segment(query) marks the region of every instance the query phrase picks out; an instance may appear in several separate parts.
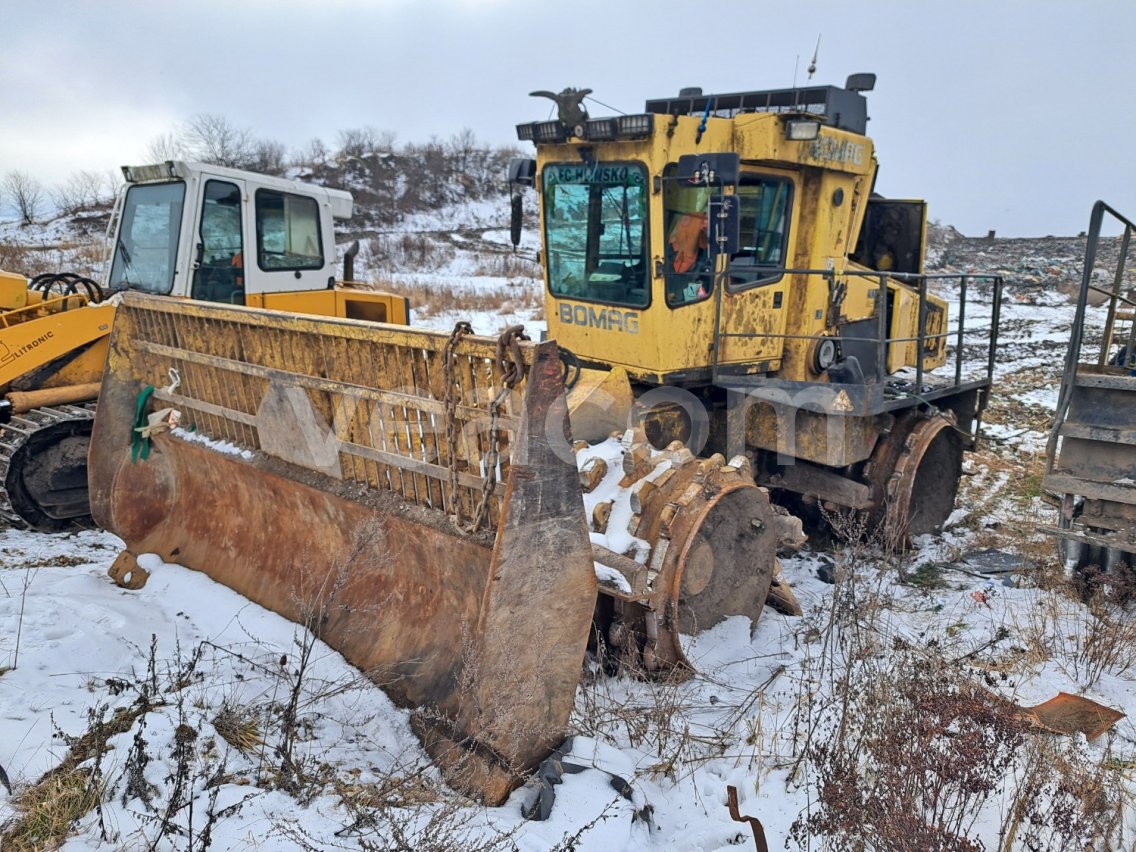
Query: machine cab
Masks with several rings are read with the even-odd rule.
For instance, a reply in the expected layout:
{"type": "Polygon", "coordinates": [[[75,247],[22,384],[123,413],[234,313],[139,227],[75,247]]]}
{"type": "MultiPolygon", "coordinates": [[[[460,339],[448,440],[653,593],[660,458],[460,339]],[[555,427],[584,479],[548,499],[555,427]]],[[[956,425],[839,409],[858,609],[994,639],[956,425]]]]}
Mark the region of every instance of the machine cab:
{"type": "Polygon", "coordinates": [[[258,294],[323,290],[335,284],[334,219],[350,218],[353,200],[348,192],[205,164],[170,161],[159,165],[122,168],[127,185],[111,227],[110,256],[106,284],[109,290],[131,289],[158,295],[170,295],[231,304],[254,303],[258,294]]]}
{"type": "Polygon", "coordinates": [[[946,302],[934,295],[919,296],[916,285],[923,276],[925,205],[875,197],[876,158],[867,127],[866,91],[874,84],[874,75],[852,75],[846,85],[708,95],[685,89],[678,97],[647,101],[643,114],[590,119],[580,102],[588,90],[568,90],[552,96],[559,106],[558,119],[517,125],[518,138],[536,144],[537,160],[513,167],[513,184],[534,186],[539,197],[547,284],[549,333],[588,366],[620,366],[644,384],[706,384],[722,376],[749,380],[765,377],[795,382],[879,380],[909,365],[931,370],[945,363],[946,302]],[[842,365],[842,354],[855,355],[855,365],[842,365]],[[919,354],[920,323],[926,340],[919,354]]]}

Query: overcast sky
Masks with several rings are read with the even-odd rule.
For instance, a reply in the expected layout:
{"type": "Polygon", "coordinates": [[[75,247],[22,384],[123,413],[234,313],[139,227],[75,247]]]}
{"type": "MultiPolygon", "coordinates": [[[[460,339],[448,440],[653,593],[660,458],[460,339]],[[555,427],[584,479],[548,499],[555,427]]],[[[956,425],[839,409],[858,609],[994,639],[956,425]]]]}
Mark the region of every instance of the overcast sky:
{"type": "MultiPolygon", "coordinates": [[[[674,94],[685,85],[726,92],[804,84],[818,35],[821,39],[815,83],[842,83],[851,72],[873,71],[879,79],[869,99],[870,126],[882,167],[877,189],[888,196],[927,198],[932,217],[972,235],[1026,236],[1075,234],[1085,228],[1091,203],[1099,197],[1136,216],[1136,49],[1136,4],[1128,0],[1042,0],[925,2],[921,0],[690,2],[623,0],[203,0],[126,2],[0,0],[0,174],[22,170],[48,184],[61,183],[77,169],[106,170],[142,159],[147,142],[197,113],[212,113],[295,150],[316,136],[333,146],[339,130],[369,125],[396,132],[399,143],[445,137],[467,127],[488,143],[515,143],[514,124],[547,117],[550,102],[527,97],[530,90],[590,87],[599,101],[626,112],[641,112],[644,99],[674,94]]],[[[592,116],[609,112],[592,101],[592,116]]]]}

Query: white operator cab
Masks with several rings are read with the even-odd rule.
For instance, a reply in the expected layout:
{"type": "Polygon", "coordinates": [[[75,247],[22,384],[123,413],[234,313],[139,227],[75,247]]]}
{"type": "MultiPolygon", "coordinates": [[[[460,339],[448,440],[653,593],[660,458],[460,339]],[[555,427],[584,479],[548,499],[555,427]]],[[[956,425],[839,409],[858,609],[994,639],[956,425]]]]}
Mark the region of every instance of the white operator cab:
{"type": "Polygon", "coordinates": [[[105,285],[112,291],[126,289],[232,304],[245,304],[246,295],[321,290],[334,287],[336,258],[333,221],[351,217],[353,201],[349,192],[203,163],[168,161],[162,164],[122,168],[127,183],[111,221],[110,252],[105,285]]]}

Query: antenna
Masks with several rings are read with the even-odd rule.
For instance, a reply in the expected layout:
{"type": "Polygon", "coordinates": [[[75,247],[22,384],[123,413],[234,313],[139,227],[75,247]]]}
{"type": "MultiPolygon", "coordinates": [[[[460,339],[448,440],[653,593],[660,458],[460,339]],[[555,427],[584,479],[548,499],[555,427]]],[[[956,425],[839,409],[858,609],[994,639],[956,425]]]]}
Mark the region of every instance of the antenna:
{"type": "Polygon", "coordinates": [[[799,66],[799,62],[800,56],[798,53],[795,58],[793,80],[792,88],[795,89],[797,88],[797,77],[799,66]]]}
{"type": "Polygon", "coordinates": [[[821,35],[818,34],[818,37],[813,56],[807,70],[808,72],[808,79],[811,80],[817,68],[817,61],[819,53],[819,47],[821,39],[821,35]]]}

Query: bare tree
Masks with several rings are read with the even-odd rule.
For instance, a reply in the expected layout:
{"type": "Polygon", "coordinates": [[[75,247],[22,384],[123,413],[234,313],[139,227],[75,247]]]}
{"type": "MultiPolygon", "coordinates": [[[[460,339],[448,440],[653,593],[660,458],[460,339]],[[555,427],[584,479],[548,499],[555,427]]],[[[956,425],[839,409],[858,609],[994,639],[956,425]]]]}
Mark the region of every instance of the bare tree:
{"type": "Polygon", "coordinates": [[[459,172],[465,173],[469,165],[470,156],[478,149],[479,145],[473,130],[467,127],[456,134],[452,135],[446,144],[447,151],[456,162],[455,166],[459,172]]]}
{"type": "Polygon", "coordinates": [[[105,191],[106,177],[100,173],[86,170],[72,173],[64,184],[52,190],[50,195],[57,209],[64,214],[73,214],[84,209],[92,209],[101,205],[111,193],[105,191]]]}
{"type": "Polygon", "coordinates": [[[250,130],[238,127],[222,116],[202,113],[191,117],[185,127],[184,140],[189,151],[195,156],[204,161],[223,166],[239,168],[249,165],[254,159],[253,149],[255,142],[250,130]]]}
{"type": "Polygon", "coordinates": [[[307,166],[313,166],[326,163],[330,155],[330,152],[326,145],[320,138],[317,137],[312,139],[297,152],[294,159],[298,165],[307,166]]]}
{"type": "Polygon", "coordinates": [[[123,183],[123,175],[120,169],[109,169],[104,175],[103,187],[105,188],[105,199],[108,204],[113,203],[120,187],[123,183]]]}
{"type": "Polygon", "coordinates": [[[247,164],[255,171],[268,174],[282,174],[285,170],[285,146],[281,143],[270,140],[258,140],[252,145],[251,154],[251,161],[247,164]]]}
{"type": "Polygon", "coordinates": [[[172,132],[162,134],[150,140],[145,149],[144,155],[148,163],[157,163],[185,158],[188,153],[184,141],[172,132]]]}
{"type": "Polygon", "coordinates": [[[37,180],[26,173],[17,171],[10,171],[4,178],[4,187],[23,225],[33,224],[39,215],[44,199],[44,190],[42,186],[37,180]]]}
{"type": "Polygon", "coordinates": [[[339,151],[342,156],[360,157],[373,153],[391,153],[397,135],[390,131],[382,131],[372,126],[338,131],[338,137],[339,151]]]}

